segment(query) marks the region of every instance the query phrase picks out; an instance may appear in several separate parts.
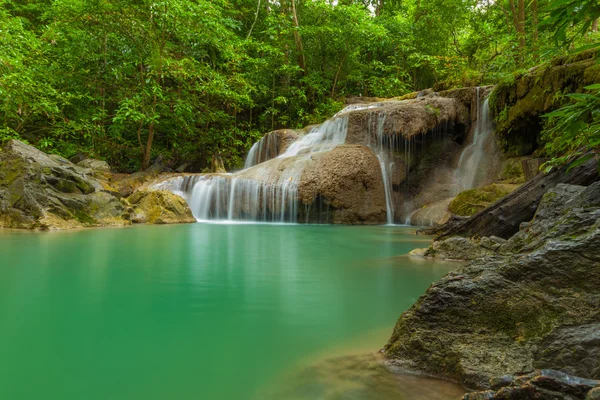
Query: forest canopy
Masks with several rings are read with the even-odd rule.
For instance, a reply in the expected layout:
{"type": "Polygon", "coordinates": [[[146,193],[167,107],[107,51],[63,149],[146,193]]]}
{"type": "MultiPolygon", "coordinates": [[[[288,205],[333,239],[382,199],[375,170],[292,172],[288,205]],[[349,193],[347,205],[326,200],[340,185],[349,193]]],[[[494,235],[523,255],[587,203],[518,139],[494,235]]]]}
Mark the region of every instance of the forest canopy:
{"type": "Polygon", "coordinates": [[[106,160],[118,170],[128,172],[146,168],[159,154],[174,167],[184,162],[193,163],[198,171],[206,167],[213,154],[221,154],[228,168],[241,167],[243,155],[255,141],[268,131],[282,127],[297,128],[321,122],[340,109],[346,96],[393,97],[431,87],[436,89],[493,84],[562,53],[597,43],[598,22],[582,6],[598,7],[594,1],[560,0],[340,0],[336,1],[316,0],[0,0],[0,144],[14,138],[24,140],[47,152],[71,157],[79,153],[106,160]],[[556,2],[560,3],[567,14],[556,14],[556,2]]]}

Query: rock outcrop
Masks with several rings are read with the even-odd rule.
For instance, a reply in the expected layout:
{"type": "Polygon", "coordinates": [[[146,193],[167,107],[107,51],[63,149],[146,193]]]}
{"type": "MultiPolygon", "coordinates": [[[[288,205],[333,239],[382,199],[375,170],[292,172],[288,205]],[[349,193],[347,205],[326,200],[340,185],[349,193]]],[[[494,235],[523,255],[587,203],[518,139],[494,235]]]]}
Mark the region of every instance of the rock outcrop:
{"type": "Polygon", "coordinates": [[[189,223],[196,222],[188,205],[184,199],[168,191],[160,190],[142,189],[133,193],[127,200],[133,209],[132,218],[132,223],[166,224],[189,223]]]}
{"type": "Polygon", "coordinates": [[[11,228],[40,229],[60,229],[96,226],[118,226],[130,224],[127,210],[117,197],[105,189],[104,184],[95,178],[96,170],[76,165],[61,157],[53,157],[19,141],[13,140],[5,145],[0,155],[0,226],[11,228]]]}
{"type": "Polygon", "coordinates": [[[416,304],[401,316],[385,349],[385,354],[390,363],[402,365],[454,380],[470,388],[490,389],[490,378],[506,375],[521,375],[537,369],[551,368],[589,379],[600,378],[600,364],[598,334],[600,315],[600,182],[587,187],[560,185],[546,193],[538,208],[533,221],[505,243],[501,243],[493,255],[485,256],[450,273],[429,288],[416,304]]]}

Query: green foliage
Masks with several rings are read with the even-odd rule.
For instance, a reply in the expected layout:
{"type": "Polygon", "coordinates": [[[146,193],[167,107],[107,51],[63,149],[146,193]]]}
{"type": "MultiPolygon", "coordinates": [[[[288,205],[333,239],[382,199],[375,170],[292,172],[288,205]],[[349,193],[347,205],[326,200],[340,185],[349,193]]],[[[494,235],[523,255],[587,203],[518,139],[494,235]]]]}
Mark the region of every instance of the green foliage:
{"type": "Polygon", "coordinates": [[[575,0],[537,0],[541,7],[551,2],[542,28],[536,30],[533,2],[527,2],[527,48],[525,52],[518,45],[508,0],[491,2],[486,0],[372,0],[362,1],[296,0],[298,27],[289,0],[274,2],[254,0],[0,0],[0,144],[14,138],[25,140],[46,151],[69,157],[80,152],[106,160],[118,170],[133,171],[146,165],[159,154],[174,168],[186,162],[198,170],[207,167],[213,154],[220,152],[228,169],[240,167],[251,144],[271,129],[319,123],[341,109],[347,96],[396,97],[430,87],[439,89],[501,82],[512,77],[514,70],[527,68],[549,58],[550,38],[574,38],[569,44],[577,47],[590,46],[589,36],[575,35],[588,30],[593,1],[585,0],[581,9],[574,6],[575,0]]]}
{"type": "MultiPolygon", "coordinates": [[[[567,100],[567,104],[561,108],[545,115],[547,119],[546,127],[543,132],[543,138],[546,143],[544,151],[552,159],[543,165],[547,171],[558,165],[570,164],[570,169],[595,157],[600,153],[600,82],[585,87],[586,93],[576,93],[563,95],[567,100]]],[[[563,47],[572,46],[578,37],[588,36],[588,32],[594,21],[600,18],[600,4],[594,0],[552,0],[549,5],[550,13],[545,23],[552,27],[555,31],[554,37],[558,45],[563,47]]],[[[575,53],[593,49],[600,49],[600,41],[595,31],[595,36],[588,40],[592,43],[575,49],[575,53]]]]}
{"type": "Polygon", "coordinates": [[[548,121],[548,126],[544,133],[544,138],[546,142],[545,151],[553,158],[546,164],[547,170],[554,166],[572,162],[578,160],[576,165],[591,158],[591,153],[584,158],[580,156],[590,151],[596,154],[600,153],[600,83],[585,87],[588,93],[574,94],[567,94],[566,97],[570,100],[569,104],[553,112],[546,114],[548,121]]]}

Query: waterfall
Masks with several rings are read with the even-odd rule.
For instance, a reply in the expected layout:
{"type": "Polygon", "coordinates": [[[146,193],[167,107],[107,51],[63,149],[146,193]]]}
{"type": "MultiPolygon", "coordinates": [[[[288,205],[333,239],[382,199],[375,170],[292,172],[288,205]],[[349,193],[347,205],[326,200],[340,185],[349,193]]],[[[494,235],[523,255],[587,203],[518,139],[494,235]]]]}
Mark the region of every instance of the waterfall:
{"type": "MultiPolygon", "coordinates": [[[[392,179],[393,161],[390,161],[393,152],[393,148],[385,146],[384,140],[384,127],[386,116],[386,112],[380,112],[378,115],[376,131],[376,142],[375,146],[369,146],[374,149],[379,161],[384,186],[386,206],[386,220],[387,224],[394,224],[394,212],[392,192],[392,179]]],[[[368,115],[371,119],[372,114],[368,115]]],[[[369,122],[369,129],[371,125],[369,122]]]]}
{"type": "MultiPolygon", "coordinates": [[[[273,135],[266,135],[252,146],[245,163],[245,169],[231,174],[194,175],[172,178],[153,186],[158,189],[168,190],[183,197],[188,203],[195,218],[199,221],[224,221],[297,222],[299,211],[298,187],[304,168],[314,153],[328,151],[346,142],[349,113],[381,106],[381,104],[360,104],[347,107],[288,146],[283,153],[275,157],[277,150],[277,137],[273,135]]],[[[392,193],[392,149],[389,145],[396,142],[384,136],[385,112],[381,111],[377,115],[376,131],[374,136],[375,144],[370,138],[368,144],[375,152],[379,160],[385,192],[387,223],[392,224],[394,220],[394,211],[392,193]]],[[[309,215],[321,222],[323,215],[326,223],[329,219],[329,206],[319,198],[312,209],[308,206],[302,210],[308,223],[309,215]]],[[[372,127],[369,123],[369,134],[372,127]]]]}
{"type": "Polygon", "coordinates": [[[297,184],[271,184],[251,179],[246,179],[228,174],[220,176],[193,175],[174,178],[154,186],[158,189],[168,190],[182,197],[187,201],[194,216],[199,221],[231,221],[235,220],[244,221],[271,222],[296,222],[298,210],[297,193],[297,184]]]}
{"type": "Polygon", "coordinates": [[[485,146],[489,139],[493,137],[494,128],[492,119],[489,112],[489,101],[487,97],[480,106],[480,88],[477,88],[477,117],[476,126],[474,131],[472,143],[463,150],[460,156],[456,172],[456,179],[462,191],[463,190],[471,189],[476,186],[478,175],[484,172],[481,164],[484,158],[485,150],[485,146]]]}
{"type": "Polygon", "coordinates": [[[168,190],[183,197],[188,203],[195,218],[199,221],[222,221],[297,222],[299,201],[298,196],[298,185],[305,166],[310,160],[313,153],[331,150],[340,144],[345,143],[348,125],[348,117],[345,113],[337,117],[330,119],[290,145],[284,153],[266,163],[262,163],[265,151],[272,151],[274,135],[267,135],[253,146],[246,161],[246,166],[251,166],[233,174],[195,175],[173,178],[153,186],[158,189],[168,190]]]}

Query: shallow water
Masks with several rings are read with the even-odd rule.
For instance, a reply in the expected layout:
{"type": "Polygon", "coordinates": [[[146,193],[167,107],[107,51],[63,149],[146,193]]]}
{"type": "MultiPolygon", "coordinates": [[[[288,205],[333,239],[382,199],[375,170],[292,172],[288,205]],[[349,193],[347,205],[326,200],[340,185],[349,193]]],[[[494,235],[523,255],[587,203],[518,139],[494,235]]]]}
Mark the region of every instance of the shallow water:
{"type": "Polygon", "coordinates": [[[456,398],[461,389],[448,383],[410,376],[393,375],[381,368],[375,352],[385,343],[399,314],[411,305],[428,286],[457,265],[413,261],[400,255],[427,244],[422,237],[411,236],[409,228],[388,226],[370,227],[193,224],[169,226],[142,226],[120,229],[102,229],[55,233],[31,233],[0,230],[0,399],[287,399],[349,399],[456,398]]]}

